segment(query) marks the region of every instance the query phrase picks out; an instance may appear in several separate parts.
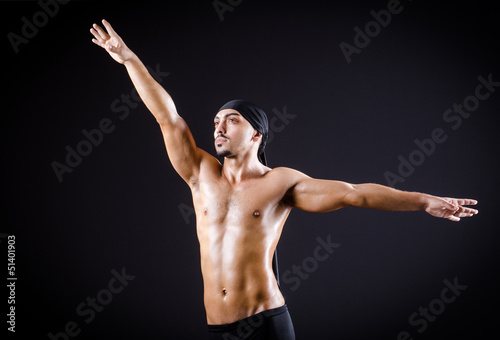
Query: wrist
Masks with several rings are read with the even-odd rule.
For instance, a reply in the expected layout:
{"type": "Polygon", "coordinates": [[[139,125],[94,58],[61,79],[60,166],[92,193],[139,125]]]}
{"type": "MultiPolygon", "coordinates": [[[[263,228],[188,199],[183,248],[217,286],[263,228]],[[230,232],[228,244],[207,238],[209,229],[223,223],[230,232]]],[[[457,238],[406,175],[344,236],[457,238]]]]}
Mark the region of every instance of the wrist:
{"type": "Polygon", "coordinates": [[[126,66],[132,65],[138,62],[139,60],[137,56],[131,50],[130,53],[130,57],[125,60],[124,59],[123,65],[126,66]]]}
{"type": "Polygon", "coordinates": [[[422,194],[420,195],[419,204],[420,210],[427,210],[430,206],[432,198],[432,196],[427,194],[422,194]]]}

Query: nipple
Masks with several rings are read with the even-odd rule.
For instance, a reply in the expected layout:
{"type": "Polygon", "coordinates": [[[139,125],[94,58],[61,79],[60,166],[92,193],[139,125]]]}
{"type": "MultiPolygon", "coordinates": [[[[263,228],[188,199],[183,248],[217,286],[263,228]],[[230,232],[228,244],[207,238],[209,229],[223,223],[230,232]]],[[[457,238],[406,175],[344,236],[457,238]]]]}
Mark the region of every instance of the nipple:
{"type": "Polygon", "coordinates": [[[253,216],[257,218],[258,217],[260,216],[260,211],[259,210],[255,210],[253,213],[253,216]]]}

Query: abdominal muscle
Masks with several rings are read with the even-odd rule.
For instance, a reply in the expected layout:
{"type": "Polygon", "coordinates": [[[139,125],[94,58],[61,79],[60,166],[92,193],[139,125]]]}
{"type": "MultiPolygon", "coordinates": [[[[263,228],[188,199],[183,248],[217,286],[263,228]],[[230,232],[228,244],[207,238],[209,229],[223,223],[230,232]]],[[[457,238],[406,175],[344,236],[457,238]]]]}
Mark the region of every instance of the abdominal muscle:
{"type": "Polygon", "coordinates": [[[200,244],[201,266],[204,284],[204,300],[208,324],[225,324],[234,322],[265,310],[282,306],[285,302],[276,281],[272,268],[272,256],[274,252],[275,242],[273,235],[266,235],[258,232],[259,227],[254,225],[238,226],[210,225],[200,225],[198,229],[200,244]]]}

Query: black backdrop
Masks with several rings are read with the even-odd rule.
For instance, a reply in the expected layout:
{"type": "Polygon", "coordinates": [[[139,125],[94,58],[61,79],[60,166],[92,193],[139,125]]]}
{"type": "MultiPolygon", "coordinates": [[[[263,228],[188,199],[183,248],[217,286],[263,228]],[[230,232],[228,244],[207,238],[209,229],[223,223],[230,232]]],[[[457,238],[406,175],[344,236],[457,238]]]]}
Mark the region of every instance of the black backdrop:
{"type": "Polygon", "coordinates": [[[213,153],[212,119],[218,107],[231,98],[246,98],[259,104],[274,121],[273,136],[267,152],[270,167],[288,166],[319,178],[338,179],[354,183],[373,182],[388,185],[387,171],[401,177],[392,183],[397,189],[479,199],[480,215],[457,223],[433,218],[422,212],[386,212],[351,208],[323,215],[292,211],[278,248],[283,291],[293,319],[298,339],[404,339],[404,330],[414,339],[485,338],[498,318],[498,224],[494,218],[498,181],[498,116],[500,97],[498,85],[476,89],[482,79],[500,82],[498,12],[492,2],[402,1],[388,24],[370,24],[374,14],[387,9],[388,1],[218,1],[219,13],[210,1],[120,2],[73,1],[55,6],[53,2],[1,2],[2,30],[2,217],[0,236],[3,261],[2,332],[14,338],[49,339],[48,333],[78,333],[74,339],[205,339],[206,329],[198,244],[189,190],[169,164],[158,126],[143,104],[136,102],[126,70],[91,42],[90,25],[105,17],[142,60],[155,71],[189,125],[199,146],[213,153]],[[7,248],[9,234],[16,237],[16,333],[8,332],[7,248]],[[367,22],[371,41],[358,37],[358,51],[346,58],[340,44],[355,46],[356,27],[363,31],[367,22]],[[319,238],[339,244],[326,259],[314,257],[319,238]],[[423,153],[415,142],[432,138],[434,129],[443,136],[423,153]],[[471,115],[446,111],[465,103],[471,115]],[[94,313],[88,299],[97,298],[94,313]],[[73,149],[85,156],[67,156],[73,149]],[[411,160],[413,169],[399,164],[411,160]],[[58,163],[60,179],[53,168],[58,163]],[[117,282],[123,270],[127,277],[117,282]],[[446,286],[456,284],[455,292],[446,286]]]}

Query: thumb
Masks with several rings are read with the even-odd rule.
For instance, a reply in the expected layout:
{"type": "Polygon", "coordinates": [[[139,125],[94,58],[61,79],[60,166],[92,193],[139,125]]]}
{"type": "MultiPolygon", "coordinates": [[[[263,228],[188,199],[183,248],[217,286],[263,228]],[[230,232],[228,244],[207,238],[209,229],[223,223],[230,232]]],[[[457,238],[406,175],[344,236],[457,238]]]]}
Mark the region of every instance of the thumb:
{"type": "Polygon", "coordinates": [[[455,211],[459,209],[459,207],[456,203],[455,205],[454,202],[449,200],[445,200],[444,203],[444,208],[455,211]]]}
{"type": "Polygon", "coordinates": [[[114,44],[110,42],[107,47],[108,51],[112,52],[119,53],[122,46],[120,42],[116,42],[116,46],[112,45],[114,44]]]}

